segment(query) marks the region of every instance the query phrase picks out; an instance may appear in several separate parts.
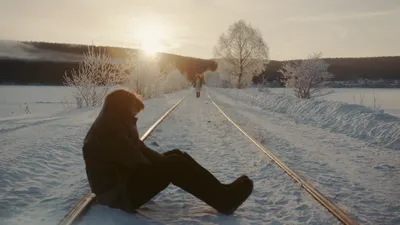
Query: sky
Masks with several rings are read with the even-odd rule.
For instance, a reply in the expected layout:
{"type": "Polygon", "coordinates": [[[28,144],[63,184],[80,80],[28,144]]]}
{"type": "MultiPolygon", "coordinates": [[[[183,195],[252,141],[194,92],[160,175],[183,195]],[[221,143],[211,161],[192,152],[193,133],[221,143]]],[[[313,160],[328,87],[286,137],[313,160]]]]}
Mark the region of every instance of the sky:
{"type": "Polygon", "coordinates": [[[261,31],[264,40],[269,48],[269,59],[274,60],[283,60],[303,58],[314,52],[322,52],[324,57],[360,57],[400,55],[400,0],[204,0],[146,0],[140,1],[130,0],[0,0],[0,40],[24,40],[101,45],[130,47],[135,48],[144,46],[170,53],[201,58],[213,58],[213,49],[221,34],[227,31],[230,25],[242,19],[261,31]]]}

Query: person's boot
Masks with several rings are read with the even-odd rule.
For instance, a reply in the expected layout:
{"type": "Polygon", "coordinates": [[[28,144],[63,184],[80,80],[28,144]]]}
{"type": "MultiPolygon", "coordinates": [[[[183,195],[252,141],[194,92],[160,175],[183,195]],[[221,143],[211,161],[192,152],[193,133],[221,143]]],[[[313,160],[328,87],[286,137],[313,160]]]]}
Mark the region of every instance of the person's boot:
{"type": "Polygon", "coordinates": [[[170,161],[169,165],[172,169],[172,184],[173,184],[183,189],[212,207],[221,213],[229,215],[233,213],[248,197],[251,193],[253,188],[253,183],[248,177],[241,177],[239,178],[231,184],[227,186],[218,181],[210,172],[197,163],[194,163],[180,156],[172,156],[175,158],[170,161]]]}
{"type": "Polygon", "coordinates": [[[249,177],[245,175],[243,175],[239,177],[231,183],[229,184],[225,184],[223,185],[227,188],[230,188],[236,184],[240,182],[244,179],[249,179],[249,177]]]}
{"type": "MultiPolygon", "coordinates": [[[[201,170],[205,170],[205,171],[208,175],[210,179],[214,179],[216,183],[217,182],[220,182],[215,176],[203,167],[187,153],[181,150],[177,149],[173,149],[165,154],[166,155],[175,154],[180,155],[184,157],[192,163],[192,165],[197,167],[201,170]]],[[[239,182],[244,179],[249,179],[249,177],[245,175],[241,175],[241,176],[229,184],[223,184],[226,188],[230,188],[231,187],[239,182]]]]}
{"type": "MultiPolygon", "coordinates": [[[[170,154],[178,154],[185,157],[187,159],[192,163],[192,165],[197,167],[201,170],[204,170],[208,175],[210,179],[214,179],[216,183],[217,182],[220,182],[214,175],[203,167],[187,153],[178,149],[173,149],[170,154]]],[[[226,188],[230,188],[231,187],[237,183],[244,179],[249,179],[249,177],[245,175],[241,175],[241,176],[231,183],[229,184],[223,184],[226,188]]]]}
{"type": "Polygon", "coordinates": [[[253,190],[253,182],[250,178],[246,177],[240,177],[232,183],[227,189],[228,189],[228,198],[219,211],[224,214],[229,215],[233,214],[239,206],[243,204],[244,201],[249,197],[253,190]]]}

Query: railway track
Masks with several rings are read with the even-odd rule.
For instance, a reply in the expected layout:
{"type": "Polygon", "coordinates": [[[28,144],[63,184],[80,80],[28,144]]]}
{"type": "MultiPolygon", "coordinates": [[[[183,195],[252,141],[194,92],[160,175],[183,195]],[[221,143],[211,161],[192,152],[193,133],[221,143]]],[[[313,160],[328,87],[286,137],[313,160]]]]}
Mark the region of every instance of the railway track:
{"type": "MultiPolygon", "coordinates": [[[[341,223],[348,225],[357,225],[358,223],[343,210],[336,205],[328,199],[321,193],[312,185],[307,181],[299,176],[296,172],[291,169],[285,164],[275,155],[269,150],[259,143],[245,131],[226,114],[212,99],[208,93],[207,94],[208,97],[213,104],[225,117],[229,121],[246,137],[263,152],[275,163],[291,177],[294,181],[298,183],[319,203],[337,218],[341,223]]],[[[75,224],[83,215],[88,209],[91,205],[93,198],[94,200],[95,195],[89,191],[75,206],[65,217],[61,222],[60,225],[68,225],[75,224]]],[[[180,100],[174,105],[158,120],[151,126],[141,138],[142,141],[146,140],[149,136],[162,121],[184,100],[187,96],[180,100]]]]}
{"type": "Polygon", "coordinates": [[[344,211],[328,199],[321,193],[312,185],[307,181],[299,176],[296,172],[291,169],[284,163],[274,154],[269,150],[259,143],[245,131],[236,123],[213,101],[208,93],[206,94],[210,100],[215,106],[226,118],[228,120],[254,144],[282,169],[296,182],[300,184],[306,191],[324,207],[330,212],[340,221],[344,224],[349,225],[354,225],[359,224],[344,211]]]}

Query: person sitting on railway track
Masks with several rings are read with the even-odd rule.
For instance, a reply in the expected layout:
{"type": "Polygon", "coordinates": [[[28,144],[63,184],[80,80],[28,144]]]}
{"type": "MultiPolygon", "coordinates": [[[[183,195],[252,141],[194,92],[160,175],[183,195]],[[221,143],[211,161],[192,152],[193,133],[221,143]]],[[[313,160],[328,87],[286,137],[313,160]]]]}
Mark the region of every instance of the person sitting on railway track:
{"type": "Polygon", "coordinates": [[[84,140],[83,153],[87,176],[92,191],[96,196],[96,203],[130,212],[134,212],[164,189],[171,183],[190,193],[223,214],[230,215],[248,198],[253,189],[253,182],[249,177],[242,175],[230,184],[223,184],[212,174],[198,163],[187,153],[178,149],[174,149],[164,153],[160,153],[147,147],[139,138],[136,122],[138,113],[144,109],[144,104],[134,92],[121,89],[107,95],[102,110],[90,128],[84,140]]]}

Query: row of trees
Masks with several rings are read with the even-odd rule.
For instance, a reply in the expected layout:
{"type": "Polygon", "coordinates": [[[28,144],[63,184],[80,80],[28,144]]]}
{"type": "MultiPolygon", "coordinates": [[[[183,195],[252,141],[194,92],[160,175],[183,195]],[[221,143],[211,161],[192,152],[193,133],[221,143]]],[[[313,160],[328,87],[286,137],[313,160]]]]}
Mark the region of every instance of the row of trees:
{"type": "Polygon", "coordinates": [[[150,57],[138,51],[126,51],[127,56],[122,60],[113,59],[106,51],[94,51],[94,47],[89,47],[88,51],[83,53],[83,60],[80,64],[77,70],[66,71],[64,77],[65,81],[65,85],[71,86],[75,88],[74,95],[78,108],[99,105],[110,90],[117,86],[122,86],[132,90],[141,95],[144,99],[161,96],[165,93],[169,93],[189,87],[190,83],[186,75],[182,75],[176,67],[174,62],[170,61],[161,62],[161,57],[150,57]]]}
{"type": "MultiPolygon", "coordinates": [[[[205,77],[208,83],[218,86],[224,86],[228,85],[232,87],[241,88],[247,87],[253,79],[253,77],[258,75],[265,69],[268,62],[269,51],[260,31],[244,21],[240,20],[230,26],[227,32],[222,34],[219,38],[218,42],[214,49],[214,54],[218,63],[217,73],[206,73],[205,77]]],[[[329,92],[324,89],[330,82],[334,75],[328,71],[329,64],[321,59],[322,53],[314,54],[304,60],[296,62],[285,62],[279,72],[283,74],[283,81],[286,87],[292,87],[296,97],[308,99],[314,97],[328,94],[329,92]]],[[[265,83],[263,79],[262,86],[265,83]]]]}
{"type": "MultiPolygon", "coordinates": [[[[74,69],[78,71],[79,63],[83,61],[83,54],[88,52],[88,45],[36,42],[14,42],[15,48],[9,49],[0,57],[0,83],[7,84],[19,84],[62,85],[64,82],[64,72],[74,69]]],[[[202,73],[207,70],[215,70],[217,66],[214,61],[191,57],[165,53],[158,53],[159,63],[162,64],[173,61],[181,74],[186,74],[189,80],[192,80],[197,73],[202,73]]],[[[113,60],[123,60],[129,57],[135,52],[140,53],[136,49],[107,46],[90,46],[92,53],[100,53],[110,55],[113,60]]]]}

